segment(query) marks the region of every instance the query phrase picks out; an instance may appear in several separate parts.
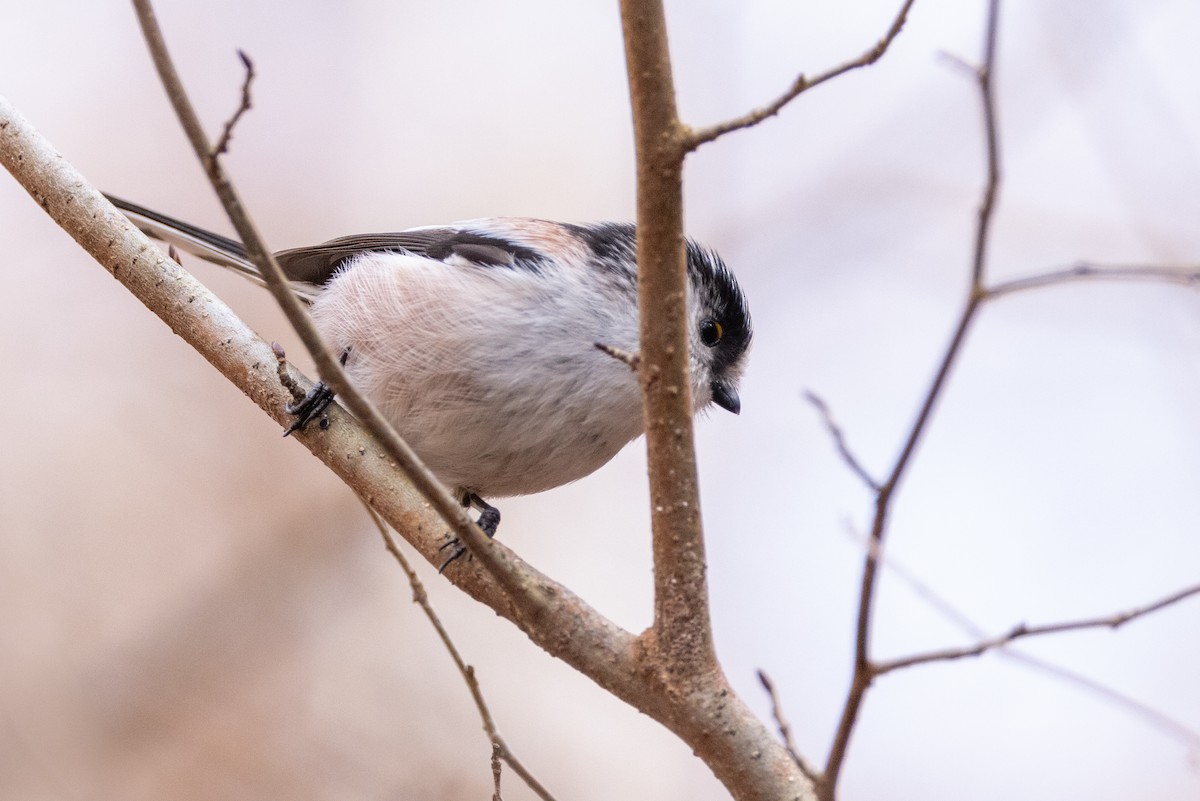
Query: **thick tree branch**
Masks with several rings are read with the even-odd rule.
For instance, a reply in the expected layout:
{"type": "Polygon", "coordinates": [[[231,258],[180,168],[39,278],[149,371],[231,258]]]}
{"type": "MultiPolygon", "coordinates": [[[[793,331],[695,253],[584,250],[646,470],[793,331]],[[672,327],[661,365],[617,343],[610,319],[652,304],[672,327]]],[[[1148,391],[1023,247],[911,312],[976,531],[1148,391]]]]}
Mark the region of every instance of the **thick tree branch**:
{"type": "Polygon", "coordinates": [[[633,113],[638,185],[637,201],[640,334],[638,370],[642,391],[650,478],[655,584],[654,625],[638,639],[644,668],[663,694],[683,701],[676,710],[706,733],[697,753],[737,799],[762,801],[811,797],[811,786],[786,751],[730,688],[715,657],[712,640],[693,439],[687,329],[687,281],[683,248],[682,173],[688,134],[677,115],[663,8],[656,0],[622,0],[620,4],[633,113]]]}
{"type": "Polygon", "coordinates": [[[716,660],[712,645],[693,437],[686,308],[687,286],[683,247],[682,174],[684,155],[682,128],[677,116],[662,3],[627,0],[621,4],[637,154],[637,199],[640,335],[639,363],[649,464],[655,573],[654,645],[674,674],[715,670],[716,660]]]}

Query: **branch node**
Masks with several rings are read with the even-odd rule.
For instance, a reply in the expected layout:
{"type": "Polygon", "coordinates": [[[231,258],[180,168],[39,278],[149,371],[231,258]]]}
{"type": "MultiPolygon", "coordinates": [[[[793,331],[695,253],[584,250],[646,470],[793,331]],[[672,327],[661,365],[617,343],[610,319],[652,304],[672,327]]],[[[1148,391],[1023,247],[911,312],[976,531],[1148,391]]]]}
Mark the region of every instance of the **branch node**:
{"type": "Polygon", "coordinates": [[[307,393],[290,373],[285,350],[279,343],[273,341],[270,346],[277,361],[277,373],[280,383],[292,396],[294,402],[298,402],[305,398],[307,393]]]}

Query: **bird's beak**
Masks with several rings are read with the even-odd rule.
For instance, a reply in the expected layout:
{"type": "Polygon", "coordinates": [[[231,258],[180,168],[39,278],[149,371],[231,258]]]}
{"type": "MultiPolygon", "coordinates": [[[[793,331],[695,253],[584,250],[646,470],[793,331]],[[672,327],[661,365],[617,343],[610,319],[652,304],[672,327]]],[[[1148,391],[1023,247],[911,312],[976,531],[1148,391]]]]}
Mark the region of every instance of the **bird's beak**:
{"type": "Polygon", "coordinates": [[[722,408],[736,415],[740,413],[741,404],[740,399],[735,389],[719,382],[713,382],[711,387],[712,391],[712,401],[722,408]]]}

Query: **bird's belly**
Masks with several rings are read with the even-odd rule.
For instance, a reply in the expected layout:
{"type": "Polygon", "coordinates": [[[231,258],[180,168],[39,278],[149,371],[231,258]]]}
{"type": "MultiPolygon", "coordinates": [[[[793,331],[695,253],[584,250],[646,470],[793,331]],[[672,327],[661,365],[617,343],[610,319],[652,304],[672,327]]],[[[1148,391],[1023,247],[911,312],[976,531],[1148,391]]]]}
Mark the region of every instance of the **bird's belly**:
{"type": "Polygon", "coordinates": [[[383,406],[385,414],[428,466],[449,488],[470,490],[486,498],[536,493],[580,479],[601,467],[642,430],[638,413],[623,421],[582,420],[569,409],[561,411],[542,409],[512,414],[497,410],[494,404],[483,403],[477,408],[413,409],[394,404],[383,406]]]}

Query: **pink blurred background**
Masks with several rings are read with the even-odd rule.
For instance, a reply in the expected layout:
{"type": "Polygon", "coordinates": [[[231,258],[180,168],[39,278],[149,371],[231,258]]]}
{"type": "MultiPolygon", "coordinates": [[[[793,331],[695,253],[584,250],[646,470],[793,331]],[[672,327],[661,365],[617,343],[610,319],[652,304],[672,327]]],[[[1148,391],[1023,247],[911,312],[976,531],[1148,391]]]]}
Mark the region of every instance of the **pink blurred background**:
{"type": "MultiPolygon", "coordinates": [[[[0,231],[9,304],[0,318],[0,361],[7,386],[0,482],[0,799],[450,799],[490,795],[489,748],[467,694],[352,495],[85,256],[12,181],[0,178],[0,231]]],[[[850,672],[853,608],[871,499],[840,462],[802,390],[826,398],[861,459],[879,475],[891,464],[939,357],[964,292],[984,159],[976,89],[938,53],[979,57],[984,3],[918,0],[907,29],[880,64],[815,90],[760,127],[705,147],[688,162],[688,230],[721,251],[749,293],[757,333],[739,418],[715,413],[697,424],[717,645],[732,682],[766,716],[755,668],[773,675],[802,751],[823,760],[850,672]]],[[[631,218],[634,192],[629,114],[617,10],[612,2],[161,2],[160,20],[193,97],[214,133],[236,104],[242,47],[258,65],[254,108],[237,130],[228,164],[270,243],[280,249],[347,234],[506,213],[575,220],[631,218]]],[[[984,310],[895,506],[888,555],[985,630],[1115,612],[1200,580],[1200,296],[1194,288],[1095,282],[1010,297],[984,310]]],[[[1032,274],[1080,259],[1177,265],[1200,258],[1199,5],[1188,0],[1010,3],[1003,11],[998,82],[1005,176],[990,262],[995,278],[1032,274]]],[[[842,798],[1196,799],[1200,791],[1196,746],[1084,688],[997,656],[885,676],[868,701],[844,777],[842,798]]],[[[98,187],[220,231],[229,231],[156,81],[128,4],[49,0],[0,11],[0,89],[98,187]]],[[[727,797],[705,767],[661,727],[595,688],[423,567],[435,604],[479,676],[506,739],[561,799],[727,797]]],[[[700,125],[768,101],[793,79],[855,56],[881,36],[899,2],[675,2],[668,9],[682,114],[700,125]]],[[[539,496],[504,501],[504,541],[626,628],[649,623],[651,582],[643,449],[640,440],[593,477],[539,496]]],[[[1021,650],[1076,672],[1200,731],[1200,600],[1120,629],[1032,641],[1021,650]]],[[[881,657],[971,640],[892,572],[883,579],[874,640],[881,657]]],[[[267,338],[295,343],[266,293],[194,259],[187,265],[267,338]]],[[[507,775],[508,800],[533,797],[507,775]]]]}

